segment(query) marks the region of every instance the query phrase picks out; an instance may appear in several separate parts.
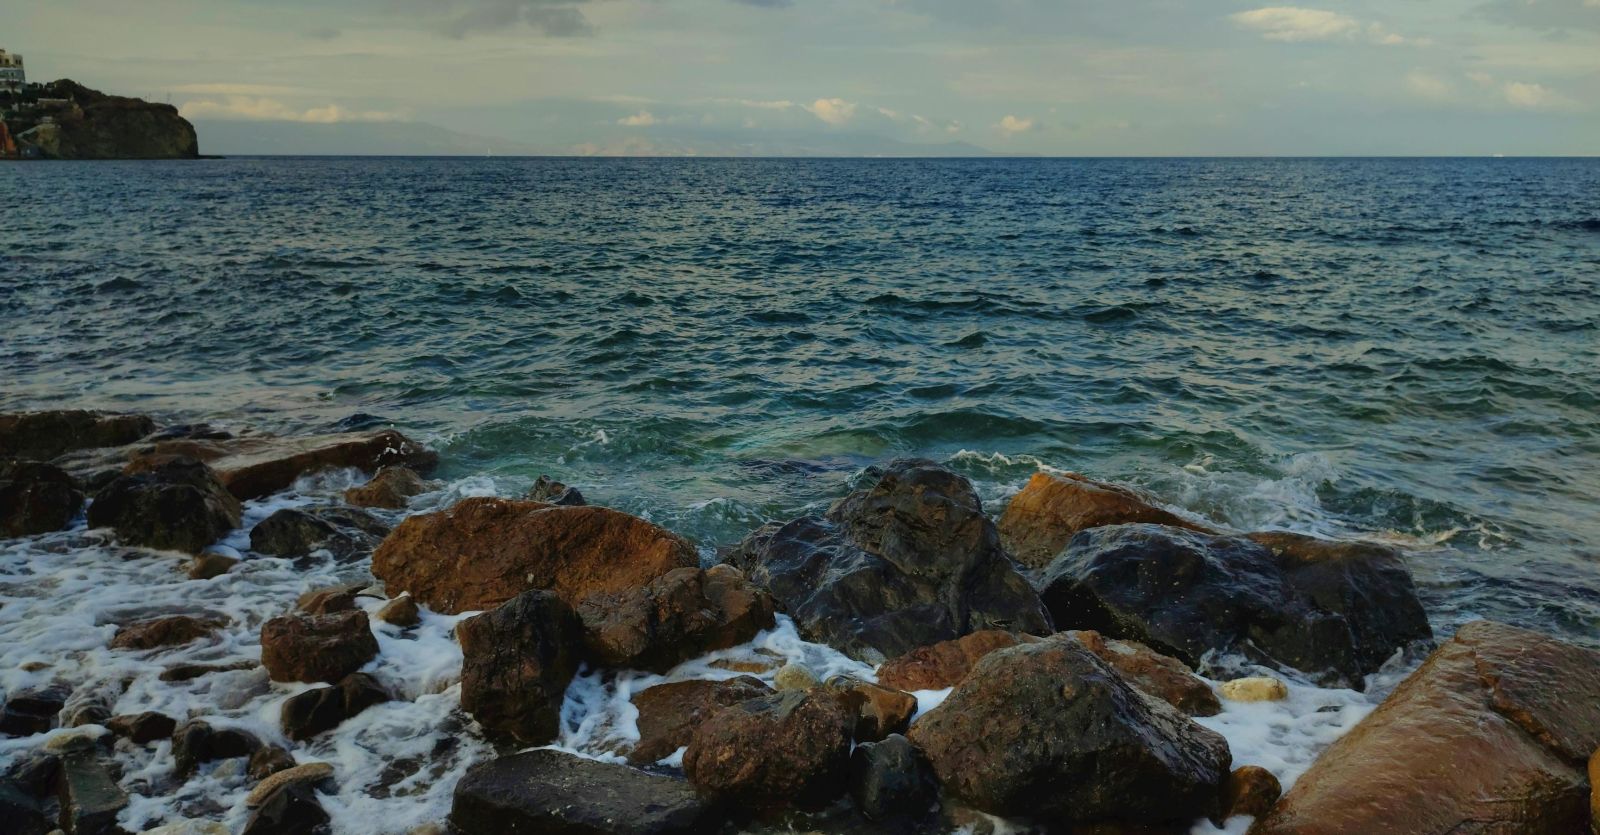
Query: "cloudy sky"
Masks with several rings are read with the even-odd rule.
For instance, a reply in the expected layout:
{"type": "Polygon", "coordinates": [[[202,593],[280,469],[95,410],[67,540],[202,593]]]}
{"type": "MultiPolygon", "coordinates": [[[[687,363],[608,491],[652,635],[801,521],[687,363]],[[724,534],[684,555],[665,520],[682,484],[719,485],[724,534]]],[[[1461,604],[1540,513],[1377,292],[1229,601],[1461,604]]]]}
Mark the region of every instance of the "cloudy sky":
{"type": "Polygon", "coordinates": [[[668,153],[833,142],[870,136],[894,143],[965,143],[1004,154],[1600,154],[1600,0],[1335,0],[1294,7],[1221,0],[363,0],[52,0],[11,5],[0,28],[0,46],[25,55],[31,80],[70,77],[106,90],[170,100],[194,120],[273,120],[317,124],[424,122],[554,153],[668,153]]]}

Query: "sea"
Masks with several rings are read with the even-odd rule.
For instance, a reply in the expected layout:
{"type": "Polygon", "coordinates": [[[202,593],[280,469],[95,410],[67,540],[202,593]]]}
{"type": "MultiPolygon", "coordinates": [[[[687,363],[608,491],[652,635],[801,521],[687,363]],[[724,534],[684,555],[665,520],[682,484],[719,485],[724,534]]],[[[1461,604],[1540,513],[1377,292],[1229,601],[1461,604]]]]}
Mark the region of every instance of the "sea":
{"type": "MultiPolygon", "coordinates": [[[[295,434],[392,425],[440,450],[442,485],[416,508],[443,506],[463,495],[517,495],[543,473],[690,537],[708,562],[762,524],[825,508],[869,465],[905,455],[934,459],[969,477],[994,513],[1037,470],[1068,470],[1139,487],[1178,512],[1238,531],[1277,529],[1390,542],[1403,549],[1440,638],[1472,618],[1493,618],[1600,647],[1600,159],[949,159],[237,158],[199,161],[34,163],[0,167],[0,410],[95,407],[295,434]]],[[[228,576],[231,592],[188,590],[156,559],[125,554],[80,529],[0,546],[0,670],[51,657],[136,681],[123,703],[205,712],[271,734],[283,691],[246,681],[233,696],[193,690],[171,697],[101,647],[116,618],[152,601],[212,606],[246,625],[219,652],[252,652],[253,628],[318,579],[268,561],[228,576]]],[[[451,619],[430,616],[431,640],[381,635],[388,671],[411,698],[314,752],[356,771],[389,761],[450,760],[448,768],[418,771],[413,793],[350,787],[326,801],[336,819],[362,832],[381,808],[407,826],[435,818],[477,743],[453,730],[451,619]]],[[[1219,716],[1239,759],[1261,761],[1289,781],[1416,662],[1399,660],[1363,693],[1296,686],[1289,706],[1240,708],[1219,716]]],[[[563,746],[604,757],[598,737],[628,735],[627,683],[591,672],[572,689],[563,746]]],[[[138,796],[127,823],[148,824],[200,809],[242,821],[241,788],[225,773],[180,802],[158,792],[138,796]]],[[[357,476],[335,473],[246,509],[253,520],[278,507],[322,502],[357,476]]],[[[770,650],[843,671],[855,663],[801,640],[784,621],[765,640],[770,650]]],[[[130,753],[125,767],[161,785],[161,765],[130,753]]],[[[22,687],[25,674],[0,671],[0,686],[22,687]]]]}

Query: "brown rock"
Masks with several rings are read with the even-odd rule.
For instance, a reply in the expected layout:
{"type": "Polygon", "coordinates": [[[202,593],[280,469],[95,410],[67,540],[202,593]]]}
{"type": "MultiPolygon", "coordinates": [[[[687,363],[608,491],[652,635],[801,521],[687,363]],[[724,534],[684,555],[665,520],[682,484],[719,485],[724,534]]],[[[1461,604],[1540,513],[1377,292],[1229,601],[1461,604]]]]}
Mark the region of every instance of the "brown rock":
{"type": "Polygon", "coordinates": [[[691,680],[656,685],[634,695],[631,700],[638,712],[637,726],[640,732],[640,740],[627,755],[630,762],[639,765],[653,763],[671,755],[679,748],[688,745],[695,729],[718,710],[753,698],[770,694],[773,690],[758,679],[746,675],[725,681],[691,680]]]}
{"type": "Polygon", "coordinates": [[[878,742],[891,735],[904,733],[917,709],[917,699],[909,693],[843,676],[836,676],[827,682],[828,688],[835,693],[847,711],[855,717],[853,736],[856,742],[878,742]]]}
{"type": "Polygon", "coordinates": [[[253,752],[247,763],[246,774],[250,779],[259,781],[279,772],[295,767],[296,763],[294,757],[284,748],[274,745],[267,745],[253,752]]]}
{"type": "Polygon", "coordinates": [[[262,661],[273,681],[335,682],[356,671],[377,655],[379,649],[365,611],[353,610],[323,615],[310,615],[297,612],[271,619],[263,625],[261,633],[262,661]]]}
{"type": "Polygon", "coordinates": [[[214,618],[201,618],[184,615],[177,615],[142,621],[121,626],[109,646],[114,649],[145,650],[161,647],[180,645],[208,636],[224,625],[224,621],[214,618]]]}
{"type": "Polygon", "coordinates": [[[296,605],[299,610],[308,614],[321,615],[353,610],[357,608],[357,596],[366,589],[366,584],[355,584],[316,589],[309,591],[299,596],[296,605]]]}
{"type": "Polygon", "coordinates": [[[231,568],[239,563],[239,559],[214,551],[203,551],[190,563],[187,574],[190,580],[209,580],[227,573],[231,568]]]}
{"type": "Polygon", "coordinates": [[[1212,820],[1220,827],[1228,818],[1242,815],[1257,818],[1264,816],[1278,800],[1282,793],[1280,781],[1270,772],[1258,766],[1248,765],[1234,770],[1222,784],[1218,816],[1212,820]]]}
{"type": "Polygon", "coordinates": [[[1031,568],[1041,568],[1048,564],[1077,532],[1089,528],[1115,524],[1150,523],[1203,531],[1207,529],[1153,505],[1134,491],[1124,487],[1093,481],[1075,473],[1053,474],[1038,471],[1009,503],[998,524],[1002,542],[1016,560],[1031,568]]]}
{"type": "Polygon", "coordinates": [[[177,726],[176,719],[156,712],[144,712],[137,714],[120,715],[111,718],[105,725],[115,734],[124,737],[137,744],[144,744],[171,737],[177,726]]]}
{"type": "Polygon", "coordinates": [[[461,705],[491,736],[508,739],[523,745],[542,745],[556,738],[563,695],[578,668],[582,637],[581,622],[566,604],[551,592],[525,591],[491,611],[460,622],[455,631],[462,650],[461,705]]]}
{"type": "Polygon", "coordinates": [[[433,611],[449,614],[494,607],[529,589],[547,589],[573,606],[592,594],[634,590],[676,568],[695,567],[699,562],[693,547],[680,537],[646,521],[608,508],[588,506],[568,507],[494,498],[468,498],[441,512],[413,516],[399,524],[373,555],[372,571],[392,592],[407,591],[433,611]]]}
{"type": "Polygon", "coordinates": [[[284,700],[280,715],[280,726],[285,736],[291,740],[304,741],[334,728],[372,706],[389,701],[392,697],[376,679],[365,673],[353,673],[332,686],[315,688],[301,692],[284,700]]]}
{"type": "Polygon", "coordinates": [[[606,667],[663,672],[688,659],[746,642],[774,623],[774,603],[769,595],[749,583],[738,569],[723,564],[708,570],[687,567],[673,570],[637,589],[588,596],[575,609],[584,625],[586,649],[591,660],[606,667]]]}
{"type": "Polygon", "coordinates": [[[69,526],[83,504],[84,496],[73,478],[60,468],[41,462],[0,460],[0,537],[17,537],[61,530],[69,526]]]}
{"type": "Polygon", "coordinates": [[[938,690],[956,686],[979,660],[990,652],[1037,639],[1000,630],[984,630],[955,639],[918,648],[884,663],[877,671],[878,682],[882,685],[905,691],[938,690]]]}
{"type": "Polygon", "coordinates": [[[299,477],[326,469],[351,468],[374,471],[386,465],[403,464],[421,473],[430,472],[437,462],[437,455],[393,430],[291,438],[253,436],[216,440],[181,439],[158,442],[140,451],[128,464],[130,472],[146,466],[148,460],[160,460],[177,454],[208,462],[227,489],[240,500],[254,499],[286,489],[299,477]]]}
{"type": "Polygon", "coordinates": [[[750,699],[716,712],[696,728],[684,757],[684,770],[691,784],[705,793],[759,811],[773,811],[793,805],[803,809],[823,807],[845,791],[854,719],[832,693],[819,689],[806,692],[793,691],[750,699]]]}
{"type": "Polygon", "coordinates": [[[1084,630],[1068,633],[1143,692],[1161,699],[1189,716],[1212,716],[1221,712],[1220,700],[1207,683],[1191,673],[1188,667],[1176,659],[1160,654],[1137,642],[1108,639],[1096,632],[1084,630]]]}
{"type": "Polygon", "coordinates": [[[313,786],[331,779],[334,775],[333,765],[323,762],[313,762],[294,766],[272,773],[261,780],[246,796],[246,806],[252,808],[260,805],[271,794],[286,785],[302,785],[313,786]]]}
{"type": "Polygon", "coordinates": [[[1592,835],[1600,835],[1600,750],[1597,750],[1596,754],[1591,756],[1587,768],[1587,773],[1591,787],[1590,812],[1591,818],[1590,825],[1592,835]]]}
{"type": "Polygon", "coordinates": [[[418,625],[421,621],[420,609],[414,599],[408,595],[403,595],[387,602],[377,613],[377,619],[399,627],[406,628],[418,625]]]}
{"type": "Polygon", "coordinates": [[[346,490],[343,495],[346,502],[354,506],[390,509],[404,509],[408,507],[410,498],[427,491],[427,484],[415,470],[403,465],[391,465],[380,468],[366,484],[346,490]]]}
{"type": "Polygon", "coordinates": [[[1311,835],[1360,832],[1450,833],[1582,833],[1590,824],[1590,791],[1584,765],[1600,743],[1600,652],[1567,644],[1537,633],[1487,621],[1466,624],[1364,720],[1322,754],[1273,809],[1250,830],[1255,835],[1311,835]]]}
{"type": "Polygon", "coordinates": [[[136,441],[155,430],[154,421],[143,415],[110,414],[78,410],[50,411],[0,414],[0,457],[15,457],[38,460],[49,459],[74,450],[125,445],[136,441]]]}
{"type": "Polygon", "coordinates": [[[120,542],[135,546],[196,553],[225,536],[241,523],[241,506],[205,465],[192,459],[174,459],[149,472],[117,477],[100,489],[87,511],[87,523],[92,528],[112,528],[120,542]]]}

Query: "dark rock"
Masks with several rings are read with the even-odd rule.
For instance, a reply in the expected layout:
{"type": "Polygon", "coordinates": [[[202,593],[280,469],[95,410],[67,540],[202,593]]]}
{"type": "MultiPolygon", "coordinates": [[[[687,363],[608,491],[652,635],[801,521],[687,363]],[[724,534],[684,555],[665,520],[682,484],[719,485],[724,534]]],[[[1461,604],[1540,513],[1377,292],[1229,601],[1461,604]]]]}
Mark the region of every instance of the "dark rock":
{"type": "Polygon", "coordinates": [[[1009,503],[998,524],[1003,544],[1018,561],[1031,568],[1041,568],[1049,564],[1078,532],[1095,527],[1136,523],[1148,523],[1207,532],[1206,528],[1153,505],[1149,500],[1129,488],[1093,481],[1075,473],[1052,474],[1038,471],[1009,503]]]}
{"type": "Polygon", "coordinates": [[[876,672],[880,684],[905,691],[938,690],[956,686],[981,658],[994,651],[1037,640],[1031,636],[1019,635],[1001,630],[983,630],[957,638],[917,648],[883,663],[876,672]]]}
{"type": "Polygon", "coordinates": [[[855,717],[846,711],[834,694],[822,689],[807,691],[790,691],[751,699],[713,713],[695,729],[682,763],[689,781],[705,793],[760,812],[770,812],[792,805],[805,809],[820,808],[844,793],[855,717]]]}
{"type": "Polygon", "coordinates": [[[698,566],[696,551],[686,540],[639,518],[602,507],[565,507],[496,498],[468,498],[443,511],[412,516],[399,524],[373,555],[372,570],[392,594],[406,591],[431,610],[446,614],[492,608],[532,588],[549,590],[573,606],[592,594],[633,590],[676,568],[698,566]]]}
{"type": "Polygon", "coordinates": [[[909,693],[843,676],[835,676],[825,684],[839,699],[843,707],[856,718],[852,734],[857,742],[874,742],[905,731],[917,709],[917,699],[909,693]]]}
{"type": "Polygon", "coordinates": [[[112,708],[120,697],[122,690],[118,688],[109,688],[86,685],[76,689],[64,706],[61,714],[63,727],[82,727],[88,725],[104,725],[110,721],[113,715],[112,708]]]}
{"type": "Polygon", "coordinates": [[[227,440],[234,437],[233,433],[206,423],[194,423],[192,424],[181,424],[165,427],[149,435],[145,440],[152,442],[175,440],[227,440]]]}
{"type": "Polygon", "coordinates": [[[229,491],[240,500],[255,499],[287,489],[300,477],[328,469],[355,468],[371,472],[388,465],[402,464],[426,476],[437,465],[437,455],[392,429],[379,431],[290,438],[254,436],[217,441],[176,440],[158,442],[142,450],[141,455],[157,461],[174,454],[198,458],[210,464],[229,491]]]}
{"type": "Polygon", "coordinates": [[[1571,645],[1537,633],[1480,620],[1463,627],[1367,717],[1323,753],[1251,832],[1260,835],[1314,835],[1361,832],[1579,833],[1589,827],[1590,788],[1584,764],[1600,744],[1600,652],[1571,645]]]}
{"type": "Polygon", "coordinates": [[[235,729],[219,729],[202,720],[190,720],[177,727],[172,738],[172,753],[178,774],[188,775],[201,764],[215,760],[251,756],[262,747],[260,740],[248,732],[235,729]]]}
{"type": "Polygon", "coordinates": [[[330,832],[330,818],[317,799],[312,787],[305,784],[290,784],[282,787],[264,799],[251,815],[240,835],[323,835],[330,832]]]}
{"type": "Polygon", "coordinates": [[[350,509],[325,508],[314,511],[287,508],[275,512],[252,528],[250,534],[251,550],[264,555],[294,558],[303,557],[319,551],[328,551],[337,561],[346,562],[362,558],[371,553],[388,529],[380,522],[364,512],[350,509]]]}
{"type": "Polygon", "coordinates": [[[19,757],[5,772],[5,779],[12,781],[16,786],[33,798],[44,798],[54,793],[60,769],[61,760],[59,756],[47,751],[37,750],[31,753],[19,757]]]}
{"type": "Polygon", "coordinates": [[[265,745],[250,756],[245,773],[250,780],[259,781],[279,772],[295,767],[296,762],[293,756],[284,748],[274,745],[265,745]]]}
{"type": "Polygon", "coordinates": [[[135,442],[155,429],[154,422],[146,416],[109,414],[76,410],[0,414],[0,458],[14,457],[38,460],[46,460],[74,450],[125,445],[135,442]]]}
{"type": "Polygon", "coordinates": [[[121,835],[123,831],[117,824],[117,816],[128,804],[128,796],[118,785],[117,779],[91,742],[62,753],[58,785],[61,828],[72,835],[121,835]]]}
{"type": "Polygon", "coordinates": [[[428,490],[428,485],[416,471],[401,464],[383,467],[364,485],[347,489],[343,494],[345,502],[360,507],[370,507],[388,509],[406,509],[409,505],[409,499],[428,490]]]}
{"type": "Polygon", "coordinates": [[[906,737],[895,733],[878,742],[869,742],[857,745],[850,759],[850,793],[857,807],[866,818],[894,832],[903,833],[929,832],[935,829],[940,806],[939,784],[927,760],[906,737]]]}
{"type": "Polygon", "coordinates": [[[370,707],[391,700],[390,693],[371,676],[363,673],[354,673],[341,680],[337,685],[311,689],[292,696],[284,701],[281,712],[281,725],[286,738],[297,741],[304,741],[333,728],[370,707]]]}
{"type": "Polygon", "coordinates": [[[175,459],[149,472],[118,477],[99,491],[88,510],[88,523],[91,528],[112,527],[119,541],[134,546],[198,553],[240,525],[240,505],[205,465],[191,459],[175,459]]]}
{"type": "Polygon", "coordinates": [[[379,648],[365,611],[351,610],[322,615],[310,615],[297,612],[271,619],[263,625],[261,633],[262,662],[273,681],[336,682],[359,669],[378,654],[379,648]]]}
{"type": "Polygon", "coordinates": [[[144,650],[185,644],[209,636],[225,625],[221,620],[209,617],[204,618],[185,615],[175,615],[132,623],[120,627],[110,643],[111,649],[144,650]]]}
{"type": "Polygon", "coordinates": [[[697,679],[661,684],[646,689],[632,696],[632,702],[638,712],[637,725],[641,738],[628,754],[628,760],[638,766],[653,763],[670,756],[680,748],[688,745],[695,729],[716,711],[735,704],[772,693],[772,689],[758,679],[748,676],[741,676],[724,681],[716,681],[697,679]]]}
{"type": "Polygon", "coordinates": [[[689,568],[675,569],[641,587],[625,591],[591,595],[575,607],[585,629],[585,645],[591,660],[605,667],[665,672],[682,661],[746,642],[774,623],[774,603],[769,595],[749,583],[733,566],[718,566],[708,570],[689,568]]]}
{"type": "Polygon", "coordinates": [[[0,779],[0,820],[5,822],[5,831],[14,835],[46,835],[56,828],[56,823],[47,815],[43,806],[38,799],[28,794],[16,781],[9,779],[0,779]]]}
{"type": "Polygon", "coordinates": [[[126,714],[113,717],[105,724],[113,733],[141,745],[173,737],[177,727],[176,719],[160,713],[147,711],[137,714],[126,714]]]}
{"type": "Polygon", "coordinates": [[[1344,555],[1337,565],[1323,558],[1309,563],[1285,551],[1275,552],[1244,537],[1218,536],[1141,523],[1095,528],[1079,533],[1041,576],[1042,595],[1057,622],[1141,643],[1198,668],[1207,652],[1240,652],[1259,661],[1298,669],[1328,684],[1358,687],[1390,654],[1430,635],[1420,609],[1394,605],[1400,599],[1416,597],[1398,556],[1375,551],[1344,555]]]}
{"type": "Polygon", "coordinates": [[[231,568],[239,563],[240,559],[215,551],[207,550],[196,556],[189,566],[187,572],[188,578],[194,580],[209,580],[227,573],[231,568]]]}
{"type": "Polygon", "coordinates": [[[586,504],[584,497],[577,489],[556,481],[545,475],[541,475],[525,496],[529,500],[553,505],[570,506],[582,506],[586,504]]]}
{"type": "Polygon", "coordinates": [[[10,736],[28,736],[47,732],[56,726],[57,718],[71,692],[71,688],[63,684],[54,684],[48,686],[19,692],[9,696],[0,712],[0,733],[10,736]]]}
{"type": "Polygon", "coordinates": [[[83,504],[84,496],[71,476],[61,469],[50,464],[30,461],[13,460],[0,462],[0,537],[19,537],[61,530],[69,526],[83,504]]]}
{"type": "Polygon", "coordinates": [[[491,736],[509,739],[523,745],[542,745],[556,738],[563,696],[579,665],[583,627],[575,614],[560,598],[548,591],[527,591],[488,612],[460,622],[455,631],[462,650],[461,705],[491,736]]]}
{"type": "Polygon", "coordinates": [[[769,590],[806,636],[874,664],[916,648],[989,628],[1049,633],[1050,621],[1037,596],[1001,548],[994,524],[984,514],[978,496],[967,480],[929,461],[901,460],[889,464],[875,483],[835,503],[825,517],[803,517],[772,531],[759,531],[742,546],[737,562],[746,566],[750,580],[769,590]]]}
{"type": "Polygon", "coordinates": [[[189,681],[202,676],[216,673],[238,671],[253,669],[260,666],[257,662],[247,661],[241,661],[225,664],[181,664],[165,669],[158,677],[161,682],[178,682],[189,681]]]}
{"type": "Polygon", "coordinates": [[[578,757],[546,748],[508,756],[474,766],[457,785],[449,823],[462,835],[499,835],[503,833],[546,833],[552,835],[695,835],[720,831],[722,820],[715,807],[702,799],[684,782],[622,766],[578,757]]]}
{"type": "Polygon", "coordinates": [[[1228,818],[1242,815],[1259,819],[1267,814],[1282,795],[1281,782],[1270,772],[1259,766],[1247,765],[1234,770],[1222,784],[1218,812],[1212,822],[1221,827],[1228,818]]]}
{"type": "Polygon", "coordinates": [[[1213,813],[1231,757],[1223,737],[1197,725],[1164,702],[1141,693],[1079,642],[1063,636],[995,651],[984,657],[941,705],[918,718],[908,736],[927,756],[945,789],[982,811],[1005,817],[1028,817],[1056,827],[1100,823],[1154,823],[1187,821],[1213,813]]]}
{"type": "Polygon", "coordinates": [[[31,127],[17,132],[17,143],[47,159],[88,160],[123,159],[193,159],[199,155],[195,130],[174,105],[105,94],[64,78],[45,85],[41,95],[50,99],[66,99],[70,104],[50,110],[50,120],[39,120],[31,127]]]}

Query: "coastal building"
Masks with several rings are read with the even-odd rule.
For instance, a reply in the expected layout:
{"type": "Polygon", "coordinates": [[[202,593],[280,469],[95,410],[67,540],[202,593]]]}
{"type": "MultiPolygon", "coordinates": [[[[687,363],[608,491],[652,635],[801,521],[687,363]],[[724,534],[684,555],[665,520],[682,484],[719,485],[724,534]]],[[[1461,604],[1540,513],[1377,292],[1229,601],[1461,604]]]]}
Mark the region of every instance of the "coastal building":
{"type": "Polygon", "coordinates": [[[0,49],[0,90],[15,92],[20,92],[26,84],[26,80],[23,56],[0,49]]]}

